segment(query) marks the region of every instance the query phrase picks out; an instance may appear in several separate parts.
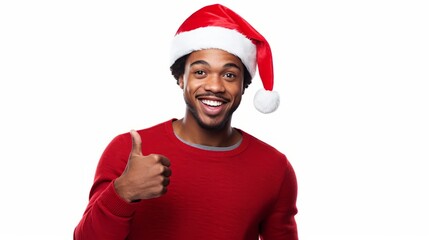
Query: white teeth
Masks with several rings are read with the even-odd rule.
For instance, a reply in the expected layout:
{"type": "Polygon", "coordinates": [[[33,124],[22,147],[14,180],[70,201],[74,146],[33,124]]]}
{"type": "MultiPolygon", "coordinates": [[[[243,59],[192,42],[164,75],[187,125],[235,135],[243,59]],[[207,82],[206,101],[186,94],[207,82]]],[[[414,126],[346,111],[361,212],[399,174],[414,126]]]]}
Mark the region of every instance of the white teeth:
{"type": "Polygon", "coordinates": [[[205,100],[202,100],[203,103],[210,106],[214,107],[219,106],[223,103],[219,101],[218,101],[203,99],[205,100]]]}

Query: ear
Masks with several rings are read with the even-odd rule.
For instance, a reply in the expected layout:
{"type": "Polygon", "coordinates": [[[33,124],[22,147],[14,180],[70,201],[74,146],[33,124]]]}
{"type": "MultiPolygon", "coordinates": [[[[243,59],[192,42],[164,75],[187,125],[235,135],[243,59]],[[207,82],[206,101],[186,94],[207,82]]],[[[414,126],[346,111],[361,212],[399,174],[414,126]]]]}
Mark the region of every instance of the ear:
{"type": "Polygon", "coordinates": [[[179,85],[182,90],[184,88],[184,84],[183,73],[179,78],[179,85]]]}

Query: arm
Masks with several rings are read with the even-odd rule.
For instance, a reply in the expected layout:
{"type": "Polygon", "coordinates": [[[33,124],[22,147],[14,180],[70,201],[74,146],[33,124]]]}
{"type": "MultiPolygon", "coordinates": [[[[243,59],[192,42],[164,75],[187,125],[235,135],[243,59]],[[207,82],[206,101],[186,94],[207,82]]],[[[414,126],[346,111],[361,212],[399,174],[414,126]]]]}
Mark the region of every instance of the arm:
{"type": "Polygon", "coordinates": [[[91,189],[89,203],[81,220],[75,230],[74,235],[74,240],[92,240],[96,239],[111,240],[121,240],[126,238],[130,233],[130,228],[134,213],[139,204],[134,202],[158,197],[164,194],[169,183],[169,176],[171,175],[170,162],[166,157],[159,154],[151,154],[145,157],[142,153],[141,148],[142,143],[140,135],[136,131],[132,130],[128,136],[124,134],[117,137],[110,143],[104,152],[97,167],[94,184],[91,189]]]}
{"type": "Polygon", "coordinates": [[[89,199],[89,203],[80,221],[74,231],[74,240],[92,240],[96,239],[111,240],[116,240],[125,239],[128,234],[130,223],[137,204],[129,203],[124,200],[116,193],[113,182],[116,178],[120,176],[125,168],[128,160],[128,155],[131,148],[131,141],[126,141],[126,138],[118,136],[112,140],[103,153],[101,157],[96,170],[94,182],[91,189],[89,199]]]}
{"type": "Polygon", "coordinates": [[[295,220],[295,216],[297,213],[296,201],[297,197],[297,181],[295,173],[292,167],[288,161],[287,166],[279,194],[276,203],[271,210],[261,225],[261,240],[298,240],[297,226],[295,220]]]}

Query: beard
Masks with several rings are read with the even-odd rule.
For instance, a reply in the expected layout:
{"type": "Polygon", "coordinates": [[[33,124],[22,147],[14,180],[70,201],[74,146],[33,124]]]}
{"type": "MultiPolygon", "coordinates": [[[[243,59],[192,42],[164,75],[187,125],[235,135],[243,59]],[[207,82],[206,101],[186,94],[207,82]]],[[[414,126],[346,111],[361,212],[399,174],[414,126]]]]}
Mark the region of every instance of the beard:
{"type": "Polygon", "coordinates": [[[210,131],[219,131],[228,127],[231,122],[232,116],[235,111],[238,107],[238,105],[228,111],[223,117],[220,121],[213,121],[210,123],[206,123],[202,120],[197,111],[194,105],[193,106],[189,100],[185,97],[185,102],[188,110],[189,110],[193,117],[201,128],[210,131]]]}

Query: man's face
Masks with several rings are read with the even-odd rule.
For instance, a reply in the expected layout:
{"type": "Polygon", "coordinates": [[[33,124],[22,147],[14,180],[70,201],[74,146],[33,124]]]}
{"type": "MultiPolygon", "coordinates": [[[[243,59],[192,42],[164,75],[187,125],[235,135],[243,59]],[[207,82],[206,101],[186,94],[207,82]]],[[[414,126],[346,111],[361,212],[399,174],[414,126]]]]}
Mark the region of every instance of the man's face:
{"type": "Polygon", "coordinates": [[[231,122],[232,113],[239,107],[243,93],[244,69],[243,64],[239,58],[225,51],[216,49],[208,49],[192,52],[186,61],[184,74],[179,80],[179,84],[183,91],[185,101],[187,105],[187,109],[201,126],[206,129],[221,129],[231,122]]]}

